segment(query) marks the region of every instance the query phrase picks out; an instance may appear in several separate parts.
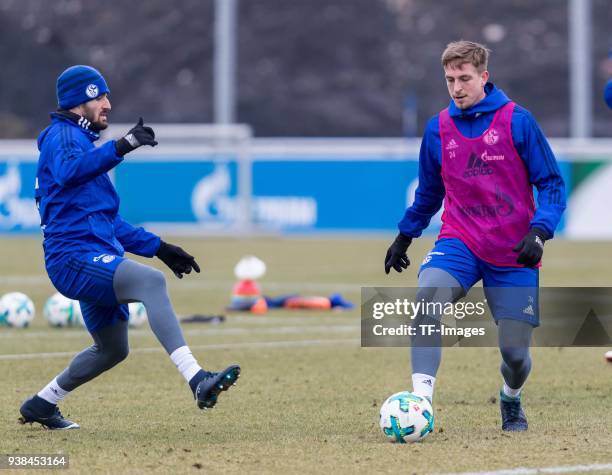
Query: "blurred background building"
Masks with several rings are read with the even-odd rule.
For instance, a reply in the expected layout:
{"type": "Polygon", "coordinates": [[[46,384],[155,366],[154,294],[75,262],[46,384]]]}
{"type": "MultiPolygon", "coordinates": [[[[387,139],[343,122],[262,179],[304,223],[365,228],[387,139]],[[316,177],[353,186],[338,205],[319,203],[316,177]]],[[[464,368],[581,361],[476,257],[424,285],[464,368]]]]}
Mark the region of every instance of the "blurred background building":
{"type": "MultiPolygon", "coordinates": [[[[569,97],[570,83],[568,0],[305,0],[238,0],[236,40],[236,121],[250,124],[258,137],[387,137],[404,135],[403,108],[407,101],[416,116],[416,128],[408,125],[408,132],[420,135],[426,120],[449,102],[438,60],[447,42],[462,38],[486,43],[493,51],[490,64],[491,78],[515,100],[531,109],[548,135],[559,137],[570,135],[569,97]]],[[[214,0],[153,0],[129,2],[118,0],[0,0],[0,49],[3,62],[0,78],[0,135],[7,138],[32,137],[47,121],[47,113],[55,108],[55,78],[68,65],[86,63],[98,68],[107,76],[112,92],[114,122],[131,122],[141,114],[153,122],[213,122],[214,0]]],[[[593,136],[612,136],[612,116],[601,101],[601,90],[612,72],[608,51],[612,46],[612,6],[609,0],[591,0],[592,10],[590,25],[593,127],[593,136]]]]}
{"type": "MultiPolygon", "coordinates": [[[[556,235],[574,238],[612,238],[612,220],[601,220],[612,197],[612,139],[612,112],[603,104],[603,86],[612,75],[612,5],[609,0],[379,0],[103,0],[0,0],[0,51],[3,62],[0,77],[0,147],[0,232],[38,232],[38,215],[32,200],[37,158],[34,137],[49,123],[48,113],[56,109],[55,80],[71,64],[90,64],[103,72],[111,89],[113,130],[104,139],[122,134],[141,116],[156,127],[161,146],[133,153],[112,175],[122,199],[121,213],[127,220],[167,232],[252,234],[256,232],[302,233],[392,233],[418,186],[419,140],[427,120],[450,102],[439,59],[447,42],[463,38],[483,42],[493,50],[489,66],[492,80],[517,102],[530,109],[551,141],[567,186],[569,209],[556,235]],[[223,130],[205,125],[215,122],[239,123],[223,130]]],[[[428,231],[435,234],[441,221],[437,215],[428,231]]]]}

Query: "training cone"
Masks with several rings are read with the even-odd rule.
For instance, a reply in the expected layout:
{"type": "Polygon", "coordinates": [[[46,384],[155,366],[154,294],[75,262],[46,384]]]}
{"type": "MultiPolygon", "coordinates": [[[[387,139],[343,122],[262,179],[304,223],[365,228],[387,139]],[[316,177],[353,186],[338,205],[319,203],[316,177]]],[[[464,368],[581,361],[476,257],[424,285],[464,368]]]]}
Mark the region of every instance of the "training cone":
{"type": "Polygon", "coordinates": [[[268,308],[266,301],[264,298],[259,298],[251,308],[251,312],[255,314],[263,314],[267,312],[268,308]]]}

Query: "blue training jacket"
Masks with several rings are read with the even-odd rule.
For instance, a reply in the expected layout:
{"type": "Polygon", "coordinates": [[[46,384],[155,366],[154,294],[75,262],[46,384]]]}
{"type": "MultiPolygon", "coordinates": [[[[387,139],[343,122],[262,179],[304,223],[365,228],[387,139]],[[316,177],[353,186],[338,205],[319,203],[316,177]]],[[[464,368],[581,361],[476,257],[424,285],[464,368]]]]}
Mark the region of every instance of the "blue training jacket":
{"type": "MultiPolygon", "coordinates": [[[[544,135],[531,113],[517,104],[511,119],[512,136],[515,148],[525,164],[530,181],[538,189],[538,205],[530,227],[537,227],[546,231],[549,239],[552,238],[566,206],[565,185],[560,173],[555,157],[544,135]]],[[[419,237],[424,229],[429,225],[431,219],[441,208],[445,194],[445,190],[441,174],[441,143],[439,129],[439,113],[428,121],[421,145],[419,160],[419,183],[413,204],[406,211],[398,226],[401,233],[413,237],[419,237]]],[[[488,128],[497,110],[510,101],[504,92],[491,83],[486,83],[485,88],[486,97],[470,108],[463,110],[457,108],[451,99],[449,107],[449,113],[460,132],[468,138],[478,137],[488,128]]]]}
{"type": "Polygon", "coordinates": [[[94,142],[99,139],[99,134],[81,126],[69,117],[58,113],[51,113],[52,122],[38,137],[39,158],[37,172],[35,195],[41,219],[41,227],[44,237],[43,245],[47,269],[65,263],[66,257],[74,253],[97,252],[123,256],[124,251],[147,257],[155,256],[160,244],[160,238],[142,228],[137,228],[124,221],[118,213],[120,199],[107,173],[124,159],[116,154],[114,141],[110,141],[99,147],[94,146],[94,142]]]}

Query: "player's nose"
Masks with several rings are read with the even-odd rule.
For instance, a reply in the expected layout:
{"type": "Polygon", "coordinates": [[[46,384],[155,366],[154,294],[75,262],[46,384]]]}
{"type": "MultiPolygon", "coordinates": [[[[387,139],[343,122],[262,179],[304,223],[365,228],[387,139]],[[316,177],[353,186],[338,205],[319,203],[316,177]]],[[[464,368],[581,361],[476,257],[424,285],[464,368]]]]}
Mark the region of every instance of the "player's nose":
{"type": "Polygon", "coordinates": [[[112,107],[111,108],[111,103],[107,96],[106,98],[105,96],[103,103],[103,110],[110,111],[112,107]]]}

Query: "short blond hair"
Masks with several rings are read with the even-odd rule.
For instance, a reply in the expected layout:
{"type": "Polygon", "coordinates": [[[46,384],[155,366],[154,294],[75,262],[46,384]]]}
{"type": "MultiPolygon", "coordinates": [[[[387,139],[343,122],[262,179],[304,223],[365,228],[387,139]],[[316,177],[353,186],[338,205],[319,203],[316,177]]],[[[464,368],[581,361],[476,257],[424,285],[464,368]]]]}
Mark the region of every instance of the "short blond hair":
{"type": "Polygon", "coordinates": [[[483,45],[475,42],[460,40],[461,41],[452,42],[448,44],[441,57],[441,61],[444,68],[448,66],[456,67],[466,63],[470,63],[480,72],[486,70],[488,65],[488,58],[491,51],[483,45]]]}

